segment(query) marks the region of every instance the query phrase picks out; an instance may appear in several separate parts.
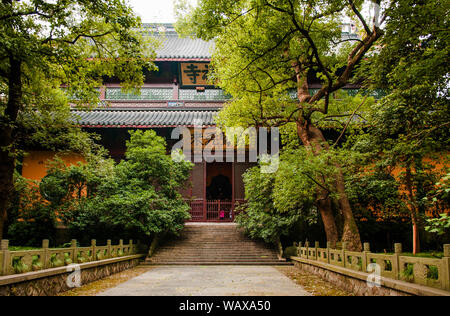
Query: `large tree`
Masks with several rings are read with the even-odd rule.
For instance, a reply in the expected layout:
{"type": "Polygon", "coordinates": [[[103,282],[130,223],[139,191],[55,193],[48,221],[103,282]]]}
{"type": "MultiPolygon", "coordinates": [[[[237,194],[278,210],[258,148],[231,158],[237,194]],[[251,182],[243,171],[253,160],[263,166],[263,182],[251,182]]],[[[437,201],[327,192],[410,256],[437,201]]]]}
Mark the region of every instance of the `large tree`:
{"type": "MultiPolygon", "coordinates": [[[[115,76],[127,87],[139,87],[143,82],[143,67],[154,69],[151,60],[155,52],[137,30],[140,26],[140,22],[123,0],[79,0],[75,1],[63,0],[52,1],[38,0],[21,1],[3,0],[0,3],[0,188],[0,237],[3,232],[3,224],[7,215],[7,205],[13,182],[13,174],[23,141],[37,133],[44,145],[51,137],[45,135],[33,125],[33,115],[41,120],[41,115],[46,117],[48,124],[54,118],[58,117],[58,123],[64,123],[59,113],[68,109],[67,95],[77,100],[78,105],[95,105],[99,101],[97,88],[101,85],[103,76],[115,76]],[[59,92],[61,85],[68,87],[64,95],[59,92]]],[[[56,122],[51,128],[56,129],[59,127],[56,122]]]]}
{"type": "MultiPolygon", "coordinates": [[[[357,108],[356,102],[335,102],[333,95],[349,83],[356,68],[383,34],[378,23],[380,16],[380,1],[338,0],[328,1],[256,0],[224,1],[202,0],[196,8],[189,11],[177,24],[180,31],[187,30],[204,39],[215,38],[216,44],[213,59],[214,77],[219,85],[233,96],[233,101],[226,106],[220,115],[220,122],[225,125],[255,126],[275,126],[294,125],[297,136],[312,155],[324,155],[331,148],[317,122],[332,118],[350,116],[357,108]],[[360,27],[358,37],[342,38],[342,22],[347,18],[360,27]],[[362,11],[364,3],[375,5],[373,18],[364,17],[362,11]],[[312,82],[321,84],[312,96],[310,90],[312,82]],[[297,94],[294,100],[288,96],[293,90],[297,94]]],[[[359,233],[345,189],[343,173],[337,164],[333,179],[337,198],[333,198],[325,185],[330,179],[317,178],[316,202],[323,221],[328,241],[335,243],[340,239],[333,209],[337,208],[344,220],[341,240],[347,242],[349,249],[361,250],[359,233]]]]}
{"type": "MultiPolygon", "coordinates": [[[[434,191],[436,182],[448,172],[448,163],[450,114],[448,87],[449,88],[450,31],[449,27],[450,1],[433,0],[425,1],[401,0],[388,7],[384,36],[381,41],[381,47],[378,53],[368,60],[365,66],[361,68],[362,76],[370,84],[377,88],[382,88],[389,92],[387,96],[371,107],[366,116],[371,127],[366,135],[362,136],[354,149],[373,153],[371,162],[380,166],[389,166],[391,170],[395,168],[402,171],[397,178],[411,214],[413,237],[413,253],[420,252],[420,229],[423,225],[421,218],[430,207],[427,203],[426,197],[434,191]]],[[[432,208],[439,209],[439,202],[432,208]]]]}

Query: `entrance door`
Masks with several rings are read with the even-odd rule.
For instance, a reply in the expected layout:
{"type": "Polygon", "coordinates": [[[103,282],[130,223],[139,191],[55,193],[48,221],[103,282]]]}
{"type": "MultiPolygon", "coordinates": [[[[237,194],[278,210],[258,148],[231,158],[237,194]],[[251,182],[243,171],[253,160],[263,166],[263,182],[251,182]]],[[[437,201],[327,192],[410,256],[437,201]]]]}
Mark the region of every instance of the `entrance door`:
{"type": "Polygon", "coordinates": [[[206,221],[221,222],[229,222],[234,220],[233,207],[234,203],[233,198],[233,163],[202,163],[203,175],[202,180],[200,177],[200,164],[196,164],[196,168],[193,172],[193,185],[192,192],[202,192],[202,196],[192,194],[193,199],[189,201],[191,208],[190,212],[191,216],[191,221],[202,222],[206,221]]]}

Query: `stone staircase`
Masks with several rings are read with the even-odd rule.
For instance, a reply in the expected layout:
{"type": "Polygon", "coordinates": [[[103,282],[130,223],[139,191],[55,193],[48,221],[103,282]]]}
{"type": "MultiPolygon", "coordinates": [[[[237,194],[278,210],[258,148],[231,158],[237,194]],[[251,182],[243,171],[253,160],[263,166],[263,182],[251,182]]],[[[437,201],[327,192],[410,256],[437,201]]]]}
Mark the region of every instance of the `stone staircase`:
{"type": "Polygon", "coordinates": [[[275,249],[271,248],[262,242],[254,241],[245,236],[233,223],[222,224],[204,223],[187,223],[180,236],[167,241],[158,247],[154,255],[146,258],[145,264],[154,265],[283,265],[290,264],[283,260],[279,260],[275,249]]]}

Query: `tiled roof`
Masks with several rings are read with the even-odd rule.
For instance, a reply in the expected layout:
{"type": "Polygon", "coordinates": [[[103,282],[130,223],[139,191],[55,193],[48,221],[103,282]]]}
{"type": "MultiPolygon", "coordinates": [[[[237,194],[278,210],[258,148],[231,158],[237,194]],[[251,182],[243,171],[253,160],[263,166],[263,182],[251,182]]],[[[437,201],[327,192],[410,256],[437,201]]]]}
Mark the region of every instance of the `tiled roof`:
{"type": "Polygon", "coordinates": [[[211,54],[214,44],[213,42],[207,42],[200,39],[180,38],[176,35],[167,35],[163,37],[163,42],[162,47],[157,50],[157,59],[204,59],[208,60],[211,58],[211,54]]]}
{"type": "Polygon", "coordinates": [[[201,125],[210,126],[215,125],[214,116],[217,112],[216,110],[162,110],[135,109],[131,110],[94,110],[90,111],[72,110],[74,121],[78,124],[85,127],[158,127],[187,126],[201,125]]]}
{"type": "MultiPolygon", "coordinates": [[[[200,39],[186,38],[180,38],[174,28],[173,24],[168,23],[164,24],[144,24],[144,28],[148,29],[154,36],[163,38],[163,42],[160,48],[156,51],[158,60],[210,60],[212,51],[214,48],[214,41],[205,41],[200,39]]],[[[351,24],[344,24],[342,27],[342,40],[358,39],[357,31],[355,26],[351,24]]]]}
{"type": "Polygon", "coordinates": [[[162,39],[162,45],[156,51],[157,55],[157,59],[162,60],[166,59],[173,60],[210,60],[212,51],[214,45],[214,41],[206,41],[199,39],[195,39],[187,37],[185,38],[180,38],[176,32],[172,24],[144,24],[144,28],[148,29],[151,35],[162,39]]]}

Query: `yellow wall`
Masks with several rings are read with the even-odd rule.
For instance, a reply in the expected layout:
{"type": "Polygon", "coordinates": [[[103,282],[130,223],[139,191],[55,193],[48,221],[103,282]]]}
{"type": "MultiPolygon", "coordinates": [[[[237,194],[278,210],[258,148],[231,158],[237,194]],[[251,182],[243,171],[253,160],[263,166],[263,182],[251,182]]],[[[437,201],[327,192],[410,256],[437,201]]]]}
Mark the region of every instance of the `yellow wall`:
{"type": "MultiPolygon", "coordinates": [[[[47,166],[48,162],[54,159],[56,153],[48,151],[31,151],[25,157],[23,161],[22,172],[22,176],[28,179],[33,180],[40,180],[47,175],[47,166]]],[[[78,162],[85,162],[84,158],[80,155],[76,154],[65,154],[61,156],[66,165],[72,165],[78,162]]]]}

